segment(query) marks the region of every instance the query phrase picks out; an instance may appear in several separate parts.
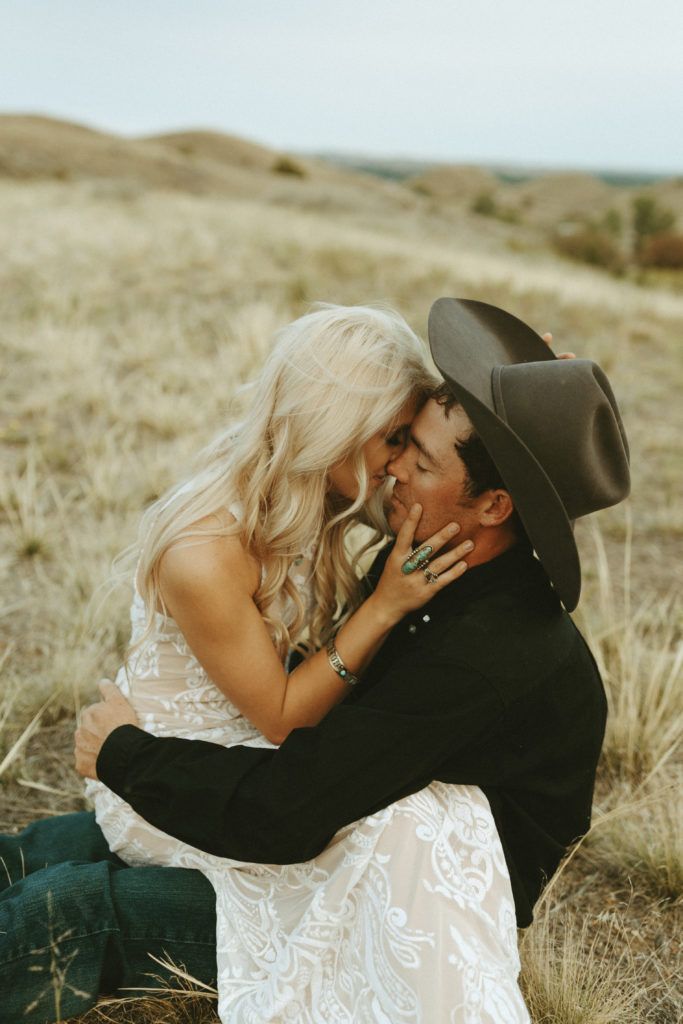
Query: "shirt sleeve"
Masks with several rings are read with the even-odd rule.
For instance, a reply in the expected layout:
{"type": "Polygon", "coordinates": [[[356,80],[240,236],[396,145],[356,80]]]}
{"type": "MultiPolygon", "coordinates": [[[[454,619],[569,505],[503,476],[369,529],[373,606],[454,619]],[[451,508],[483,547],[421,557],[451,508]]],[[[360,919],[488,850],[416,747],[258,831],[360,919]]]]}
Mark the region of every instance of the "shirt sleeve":
{"type": "Polygon", "coordinates": [[[97,776],[147,820],[161,830],[210,853],[242,861],[279,864],[303,862],[318,855],[339,828],[425,787],[439,775],[440,766],[447,762],[451,775],[461,755],[463,772],[471,777],[479,738],[502,712],[496,691],[467,667],[431,658],[421,648],[352,701],[339,703],[317,726],[294,729],[279,748],[224,747],[206,742],[169,737],[154,737],[133,726],[121,726],[107,738],[97,761],[97,776]]]}

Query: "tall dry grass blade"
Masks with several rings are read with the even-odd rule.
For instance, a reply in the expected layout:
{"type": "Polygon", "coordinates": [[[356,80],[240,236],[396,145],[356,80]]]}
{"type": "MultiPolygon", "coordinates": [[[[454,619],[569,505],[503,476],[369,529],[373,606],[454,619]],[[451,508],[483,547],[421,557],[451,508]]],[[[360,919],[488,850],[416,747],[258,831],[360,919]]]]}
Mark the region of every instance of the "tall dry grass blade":
{"type": "Polygon", "coordinates": [[[82,794],[80,790],[76,791],[63,790],[38,782],[22,778],[16,780],[18,785],[31,789],[65,798],[80,798],[82,794]]]}
{"type": "Polygon", "coordinates": [[[43,704],[8,751],[3,759],[0,763],[0,778],[16,759],[25,745],[38,729],[42,716],[46,710],[53,701],[55,697],[51,697],[43,703],[43,704]]]}
{"type": "Polygon", "coordinates": [[[4,606],[0,610],[0,618],[2,618],[11,615],[15,612],[28,606],[29,601],[25,599],[24,600],[20,600],[4,606]]]}
{"type": "MultiPolygon", "coordinates": [[[[0,736],[7,722],[16,702],[18,689],[16,683],[13,687],[9,686],[4,686],[0,703],[0,736]]],[[[9,643],[0,657],[0,673],[17,645],[14,643],[9,643]]]]}
{"type": "Polygon", "coordinates": [[[149,958],[163,968],[167,970],[186,983],[196,987],[200,990],[209,994],[214,997],[218,997],[218,992],[216,988],[196,978],[183,969],[174,964],[172,960],[166,954],[166,959],[158,958],[154,954],[148,953],[149,958]]]}

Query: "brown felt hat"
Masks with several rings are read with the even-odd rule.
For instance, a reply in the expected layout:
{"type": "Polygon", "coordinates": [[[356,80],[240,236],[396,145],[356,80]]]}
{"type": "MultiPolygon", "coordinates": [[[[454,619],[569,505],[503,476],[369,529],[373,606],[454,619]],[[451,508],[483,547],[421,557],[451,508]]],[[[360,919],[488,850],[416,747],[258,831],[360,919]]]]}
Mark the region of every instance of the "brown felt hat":
{"type": "Polygon", "coordinates": [[[605,373],[597,364],[585,359],[558,360],[535,330],[506,311],[483,302],[441,297],[430,308],[428,336],[433,359],[453,394],[466,413],[498,469],[538,557],[568,612],[577,606],[581,585],[581,569],[573,531],[573,520],[618,503],[629,494],[630,483],[628,443],[617,404],[605,373]]]}

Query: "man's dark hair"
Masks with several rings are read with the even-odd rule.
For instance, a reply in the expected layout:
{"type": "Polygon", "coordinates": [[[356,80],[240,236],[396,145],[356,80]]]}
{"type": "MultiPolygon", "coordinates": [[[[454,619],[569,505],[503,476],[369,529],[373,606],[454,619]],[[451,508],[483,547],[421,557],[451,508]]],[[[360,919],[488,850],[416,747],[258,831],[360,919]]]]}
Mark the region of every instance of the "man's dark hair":
{"type": "MultiPolygon", "coordinates": [[[[473,426],[470,433],[464,440],[456,441],[455,447],[463,462],[467,472],[466,493],[469,498],[476,498],[488,489],[507,489],[500,473],[473,426]]],[[[430,395],[443,407],[447,417],[453,408],[463,408],[445,382],[430,395]]],[[[515,508],[508,522],[520,540],[526,537],[523,525],[515,508]]]]}
{"type": "MultiPolygon", "coordinates": [[[[507,489],[497,468],[479,436],[473,428],[467,439],[456,441],[455,446],[465,465],[468,476],[466,490],[469,497],[477,497],[485,491],[491,489],[507,489]]],[[[460,404],[450,390],[448,385],[444,383],[433,392],[432,396],[443,408],[447,416],[453,408],[461,408],[460,404]]]]}

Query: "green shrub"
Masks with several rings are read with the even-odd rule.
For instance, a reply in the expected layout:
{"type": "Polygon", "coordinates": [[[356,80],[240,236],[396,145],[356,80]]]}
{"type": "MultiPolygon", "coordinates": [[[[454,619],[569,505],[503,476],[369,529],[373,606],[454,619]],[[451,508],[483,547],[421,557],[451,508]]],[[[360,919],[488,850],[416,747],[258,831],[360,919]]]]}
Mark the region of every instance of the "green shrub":
{"type": "Polygon", "coordinates": [[[292,158],[286,155],[283,155],[275,159],[271,169],[274,173],[292,176],[302,178],[306,177],[306,172],[302,165],[292,158]]]}
{"type": "Polygon", "coordinates": [[[491,192],[485,191],[478,194],[473,201],[470,207],[471,211],[482,216],[488,216],[507,223],[516,224],[520,222],[521,218],[521,214],[520,210],[513,207],[498,206],[491,192]]]}
{"type": "Polygon", "coordinates": [[[616,271],[623,269],[623,258],[619,247],[612,236],[603,229],[590,225],[584,225],[569,233],[557,233],[554,238],[554,245],[558,252],[574,260],[616,271]]]}
{"type": "Polygon", "coordinates": [[[488,191],[479,193],[472,202],[471,209],[474,213],[484,216],[495,216],[497,213],[497,206],[492,194],[488,191]]]}
{"type": "Polygon", "coordinates": [[[618,209],[610,208],[605,213],[601,222],[601,227],[608,233],[617,238],[621,236],[623,229],[623,218],[618,209]]]}
{"type": "Polygon", "coordinates": [[[670,232],[666,232],[649,237],[644,243],[640,254],[639,261],[642,266],[669,269],[683,269],[683,235],[670,232]]]}
{"type": "Polygon", "coordinates": [[[639,263],[647,240],[653,236],[668,232],[675,226],[675,214],[669,209],[660,205],[652,196],[641,195],[634,198],[632,205],[633,217],[632,223],[634,238],[634,255],[639,263]]]}

